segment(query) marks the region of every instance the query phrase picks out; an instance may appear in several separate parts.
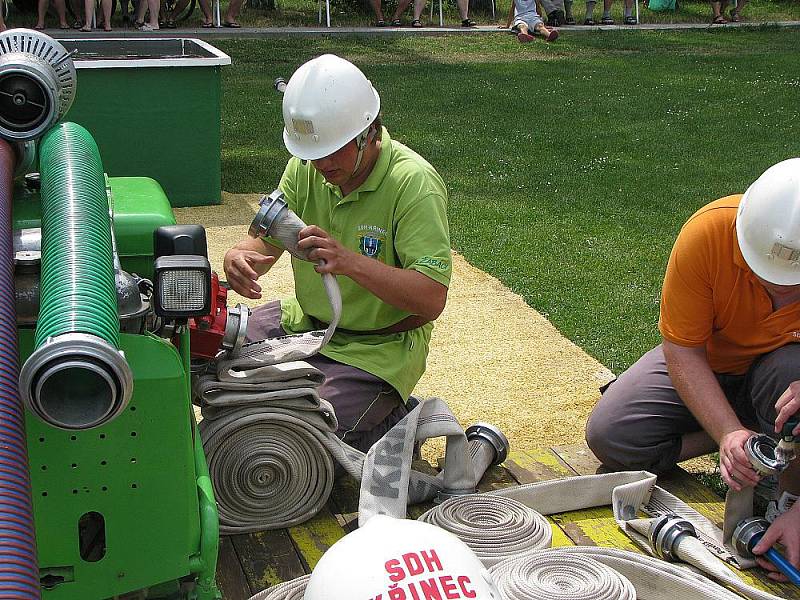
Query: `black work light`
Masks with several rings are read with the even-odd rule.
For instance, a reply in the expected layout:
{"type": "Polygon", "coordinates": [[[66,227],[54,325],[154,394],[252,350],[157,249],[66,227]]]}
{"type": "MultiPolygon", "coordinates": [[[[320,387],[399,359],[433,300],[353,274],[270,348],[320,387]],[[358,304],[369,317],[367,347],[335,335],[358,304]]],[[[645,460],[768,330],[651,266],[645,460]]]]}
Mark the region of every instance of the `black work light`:
{"type": "Polygon", "coordinates": [[[209,314],[211,309],[211,267],[206,254],[206,242],[204,229],[196,225],[159,227],[154,234],[154,247],[155,247],[153,308],[156,315],[175,320],[180,320],[209,314]]]}

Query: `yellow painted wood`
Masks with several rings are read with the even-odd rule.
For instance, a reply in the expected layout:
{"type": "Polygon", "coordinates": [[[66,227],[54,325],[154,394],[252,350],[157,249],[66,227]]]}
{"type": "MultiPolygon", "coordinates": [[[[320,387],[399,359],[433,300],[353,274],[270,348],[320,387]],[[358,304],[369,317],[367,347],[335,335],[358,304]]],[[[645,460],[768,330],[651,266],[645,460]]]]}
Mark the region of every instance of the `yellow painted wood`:
{"type": "Polygon", "coordinates": [[[630,551],[641,552],[637,546],[621,531],[613,517],[611,507],[598,507],[594,508],[557,514],[550,516],[576,545],[591,545],[616,548],[630,551]]]}
{"type": "Polygon", "coordinates": [[[567,535],[553,519],[548,517],[547,519],[551,524],[551,528],[553,532],[552,547],[557,547],[572,546],[577,545],[567,535]]]}
{"type": "Polygon", "coordinates": [[[325,551],[343,536],[345,532],[331,512],[326,507],[311,520],[303,524],[291,527],[288,531],[301,559],[309,570],[313,569],[325,551]]]}
{"type": "Polygon", "coordinates": [[[555,479],[565,477],[572,476],[576,473],[565,464],[550,450],[546,448],[541,448],[528,451],[512,450],[505,464],[506,467],[518,482],[522,484],[555,479]]]}

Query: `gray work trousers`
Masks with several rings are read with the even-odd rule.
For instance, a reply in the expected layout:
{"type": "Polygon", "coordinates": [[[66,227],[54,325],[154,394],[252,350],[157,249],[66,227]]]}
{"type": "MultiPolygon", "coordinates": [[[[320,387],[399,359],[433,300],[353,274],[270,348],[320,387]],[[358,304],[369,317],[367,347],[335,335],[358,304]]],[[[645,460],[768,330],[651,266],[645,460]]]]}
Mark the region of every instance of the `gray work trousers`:
{"type": "MultiPolygon", "coordinates": [[[[660,344],[644,356],[615,380],[601,389],[602,396],[587,422],[586,441],[594,453],[605,466],[614,470],[647,470],[657,474],[673,468],[679,459],[681,448],[681,439],[684,434],[703,429],[684,404],[673,386],[667,369],[662,347],[660,344]]],[[[800,379],[800,344],[792,343],[759,357],[744,375],[717,374],[717,379],[730,404],[745,426],[774,437],[775,403],[792,382],[800,379]]]]}
{"type": "MultiPolygon", "coordinates": [[[[376,376],[357,368],[318,354],[305,360],[324,373],[325,381],[318,389],[319,395],[334,406],[339,425],[336,435],[351,446],[365,452],[390,429],[406,415],[408,411],[399,393],[389,384],[376,376]]],[[[286,335],[280,324],[281,312],[279,301],[272,301],[254,309],[248,322],[247,342],[286,335]]]]}

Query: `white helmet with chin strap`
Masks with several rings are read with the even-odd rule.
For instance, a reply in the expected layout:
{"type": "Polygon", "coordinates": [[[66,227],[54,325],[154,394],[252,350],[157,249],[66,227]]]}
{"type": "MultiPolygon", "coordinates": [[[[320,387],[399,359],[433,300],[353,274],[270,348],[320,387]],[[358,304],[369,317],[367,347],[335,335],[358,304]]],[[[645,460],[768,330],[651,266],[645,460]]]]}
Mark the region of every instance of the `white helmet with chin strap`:
{"type": "Polygon", "coordinates": [[[737,239],[743,256],[747,264],[758,277],[777,285],[800,285],[800,158],[793,158],[781,162],[769,168],[747,189],[740,203],[736,220],[737,239]]]}
{"type": "Polygon", "coordinates": [[[348,61],[332,54],[326,54],[306,62],[297,69],[286,85],[283,100],[283,115],[285,127],[283,133],[284,144],[291,154],[303,160],[316,160],[332,154],[354,139],[357,143],[359,151],[356,169],[360,163],[370,127],[379,114],[380,106],[380,97],[364,74],[354,65],[348,61]]]}
{"type": "Polygon", "coordinates": [[[324,554],[312,573],[305,590],[304,600],[421,600],[428,598],[479,600],[503,600],[488,571],[468,546],[451,533],[425,522],[375,515],[365,525],[339,540],[324,554]]]}

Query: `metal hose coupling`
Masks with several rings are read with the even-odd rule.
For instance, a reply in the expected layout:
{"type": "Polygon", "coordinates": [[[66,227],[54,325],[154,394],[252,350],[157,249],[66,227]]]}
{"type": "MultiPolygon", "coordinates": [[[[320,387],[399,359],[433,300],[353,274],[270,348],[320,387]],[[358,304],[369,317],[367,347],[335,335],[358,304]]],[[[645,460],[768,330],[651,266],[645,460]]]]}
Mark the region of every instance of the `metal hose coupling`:
{"type": "Polygon", "coordinates": [[[510,446],[508,439],[498,427],[489,423],[483,422],[479,422],[472,425],[464,431],[468,441],[476,440],[487,444],[494,450],[495,454],[489,466],[495,466],[501,464],[507,459],[510,446]]]}
{"type": "Polygon", "coordinates": [[[278,188],[271,193],[262,197],[259,202],[260,206],[248,230],[248,236],[255,238],[271,237],[281,242],[291,255],[302,260],[308,260],[308,251],[297,248],[298,238],[298,232],[307,225],[288,207],[283,192],[278,188]]]}
{"type": "MultiPolygon", "coordinates": [[[[741,521],[734,530],[732,538],[732,544],[737,553],[748,558],[754,558],[753,548],[758,544],[770,524],[766,519],[759,517],[750,517],[741,521]]],[[[762,556],[774,565],[795,585],[800,585],[800,571],[778,551],[774,548],[769,548],[762,556]]]]}
{"type": "Polygon", "coordinates": [[[654,550],[657,556],[665,560],[672,562],[678,561],[677,550],[679,542],[687,536],[692,537],[697,537],[695,527],[687,520],[674,514],[665,514],[654,519],[650,525],[648,535],[651,546],[654,550]]]}
{"type": "Polygon", "coordinates": [[[765,434],[751,436],[746,442],[744,448],[752,467],[757,473],[763,477],[781,474],[788,466],[790,461],[785,457],[776,451],[778,444],[774,439],[765,434]]]}
{"type": "Polygon", "coordinates": [[[72,430],[83,430],[102,425],[118,416],[126,407],[132,393],[133,381],[131,370],[122,353],[100,337],[83,333],[67,333],[47,340],[26,360],[20,375],[20,390],[26,406],[42,420],[58,428],[72,430]]]}

